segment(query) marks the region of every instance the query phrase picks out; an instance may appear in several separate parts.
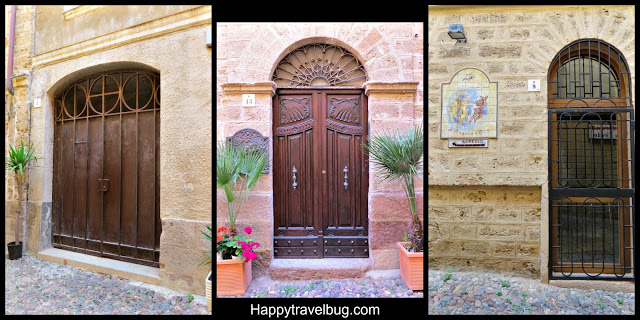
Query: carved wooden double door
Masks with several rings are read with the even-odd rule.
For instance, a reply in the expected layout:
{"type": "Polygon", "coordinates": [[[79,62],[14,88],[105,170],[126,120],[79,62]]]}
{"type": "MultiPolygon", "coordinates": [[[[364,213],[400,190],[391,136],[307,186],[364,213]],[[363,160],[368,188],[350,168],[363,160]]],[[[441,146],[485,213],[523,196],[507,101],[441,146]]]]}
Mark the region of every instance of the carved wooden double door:
{"type": "Polygon", "coordinates": [[[367,257],[369,253],[367,225],[368,164],[362,147],[368,132],[367,119],[367,102],[363,91],[355,89],[280,89],[273,100],[274,172],[274,257],[279,258],[367,257]]]}

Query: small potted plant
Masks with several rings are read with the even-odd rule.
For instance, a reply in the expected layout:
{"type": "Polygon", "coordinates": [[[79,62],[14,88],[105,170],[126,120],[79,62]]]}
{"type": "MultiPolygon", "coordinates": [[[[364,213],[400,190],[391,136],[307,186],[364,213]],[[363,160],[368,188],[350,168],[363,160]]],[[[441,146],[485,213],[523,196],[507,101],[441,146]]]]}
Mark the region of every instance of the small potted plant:
{"type": "MultiPolygon", "coordinates": [[[[239,295],[243,295],[248,287],[252,279],[251,261],[256,259],[257,255],[253,250],[261,245],[252,239],[236,234],[229,233],[225,226],[218,228],[217,241],[217,296],[239,295]]],[[[249,235],[252,231],[250,227],[246,227],[245,232],[249,235]]]]}
{"type": "Polygon", "coordinates": [[[410,231],[407,237],[407,241],[396,243],[399,249],[401,274],[403,281],[412,290],[423,290],[423,228],[416,209],[416,204],[414,180],[414,174],[422,181],[423,134],[422,125],[420,124],[405,132],[387,133],[375,135],[369,139],[369,143],[363,146],[370,156],[370,160],[379,175],[383,176],[383,181],[388,179],[392,181],[398,180],[402,186],[407,198],[411,215],[410,231]]]}
{"type": "Polygon", "coordinates": [[[37,162],[37,158],[33,154],[34,150],[32,145],[25,150],[24,142],[21,142],[21,146],[19,149],[9,145],[9,157],[5,157],[6,168],[15,173],[18,191],[18,202],[19,210],[16,211],[16,218],[15,241],[7,244],[9,253],[9,260],[16,260],[22,258],[22,241],[19,241],[20,237],[19,236],[22,209],[23,189],[25,178],[25,170],[27,166],[32,160],[37,162]]]}
{"type": "MultiPolygon", "coordinates": [[[[239,235],[235,224],[242,205],[247,198],[250,191],[255,185],[267,161],[266,154],[262,150],[236,145],[229,141],[217,144],[216,178],[217,186],[222,189],[228,206],[229,218],[229,230],[224,227],[218,228],[217,243],[217,295],[239,295],[244,293],[252,278],[251,271],[251,261],[257,257],[253,249],[259,247],[259,243],[239,235]]],[[[245,230],[246,234],[251,234],[251,230],[248,226],[245,230]]]]}
{"type": "MultiPolygon", "coordinates": [[[[206,298],[209,312],[213,311],[212,310],[212,300],[211,292],[212,272],[210,271],[205,280],[206,298]]],[[[201,265],[208,260],[210,261],[206,264],[211,264],[210,257],[211,259],[211,250],[207,251],[204,252],[210,254],[199,264],[201,265]]],[[[206,233],[202,231],[200,231],[206,239],[210,242],[212,241],[211,236],[211,235],[206,233]]],[[[205,227],[211,232],[212,232],[212,230],[210,226],[205,227]]]]}

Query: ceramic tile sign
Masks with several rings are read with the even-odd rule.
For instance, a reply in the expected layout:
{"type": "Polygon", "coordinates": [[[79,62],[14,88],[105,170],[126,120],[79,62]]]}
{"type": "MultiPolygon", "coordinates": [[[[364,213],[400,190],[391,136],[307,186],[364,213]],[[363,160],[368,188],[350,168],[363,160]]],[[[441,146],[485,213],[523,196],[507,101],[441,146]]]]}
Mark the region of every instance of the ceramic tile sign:
{"type": "Polygon", "coordinates": [[[459,71],[453,76],[450,83],[443,83],[441,89],[442,104],[441,121],[441,139],[474,139],[497,138],[498,99],[497,82],[491,82],[483,71],[473,68],[467,68],[459,71]]]}

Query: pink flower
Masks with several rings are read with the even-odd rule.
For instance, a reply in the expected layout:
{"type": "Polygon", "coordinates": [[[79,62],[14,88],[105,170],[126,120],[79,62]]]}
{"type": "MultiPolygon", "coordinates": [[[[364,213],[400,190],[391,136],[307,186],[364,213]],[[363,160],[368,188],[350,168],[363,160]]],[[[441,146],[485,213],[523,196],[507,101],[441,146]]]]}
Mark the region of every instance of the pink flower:
{"type": "Polygon", "coordinates": [[[242,256],[246,258],[245,262],[249,262],[251,260],[255,260],[257,256],[257,254],[253,252],[249,251],[245,251],[242,256]]]}
{"type": "Polygon", "coordinates": [[[247,250],[251,250],[251,243],[246,243],[242,241],[239,241],[238,244],[239,245],[243,248],[241,249],[245,251],[247,250]]]}
{"type": "Polygon", "coordinates": [[[250,227],[246,227],[245,230],[245,231],[247,234],[251,234],[252,233],[252,229],[250,227]]]}

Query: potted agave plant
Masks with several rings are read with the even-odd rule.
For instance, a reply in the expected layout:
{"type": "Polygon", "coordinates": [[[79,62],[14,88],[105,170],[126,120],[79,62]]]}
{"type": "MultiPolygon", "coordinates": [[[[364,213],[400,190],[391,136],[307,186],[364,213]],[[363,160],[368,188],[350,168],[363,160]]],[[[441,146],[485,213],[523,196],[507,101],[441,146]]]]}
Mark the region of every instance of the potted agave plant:
{"type": "MultiPolygon", "coordinates": [[[[251,261],[256,259],[257,255],[253,250],[261,245],[251,239],[240,235],[236,227],[236,219],[244,202],[247,198],[250,191],[255,185],[267,162],[265,151],[235,145],[230,142],[218,143],[217,152],[217,186],[222,189],[228,206],[229,218],[229,229],[222,227],[217,230],[217,295],[243,295],[252,279],[251,266],[251,261]]],[[[249,235],[253,231],[248,226],[244,231],[249,235]]]]}
{"type": "Polygon", "coordinates": [[[19,237],[20,225],[22,214],[22,210],[23,188],[25,180],[25,170],[27,165],[32,161],[37,161],[37,158],[33,154],[34,150],[32,144],[29,148],[25,149],[24,142],[21,142],[21,146],[19,149],[10,145],[9,157],[5,157],[6,168],[15,173],[18,191],[18,200],[19,210],[16,211],[16,218],[15,241],[7,243],[9,254],[9,260],[16,260],[22,258],[22,250],[23,244],[19,237]]]}
{"type": "Polygon", "coordinates": [[[383,180],[399,181],[405,192],[409,205],[411,215],[410,230],[407,236],[408,241],[396,243],[399,250],[401,275],[406,285],[412,290],[423,290],[423,228],[416,209],[414,174],[422,181],[423,134],[422,125],[420,124],[404,132],[384,133],[371,137],[368,144],[363,145],[369,156],[374,168],[378,170],[377,174],[382,176],[383,180]]]}
{"type": "MultiPolygon", "coordinates": [[[[211,292],[212,272],[210,271],[205,281],[206,297],[209,312],[213,311],[212,310],[212,300],[211,292]]],[[[199,264],[201,265],[208,260],[210,261],[206,264],[211,264],[210,257],[211,259],[211,251],[209,250],[204,252],[210,254],[199,264]]],[[[200,231],[206,239],[210,242],[212,241],[211,236],[211,235],[206,233],[202,231],[200,231]]],[[[205,227],[211,232],[212,232],[212,230],[210,226],[205,227]]]]}

